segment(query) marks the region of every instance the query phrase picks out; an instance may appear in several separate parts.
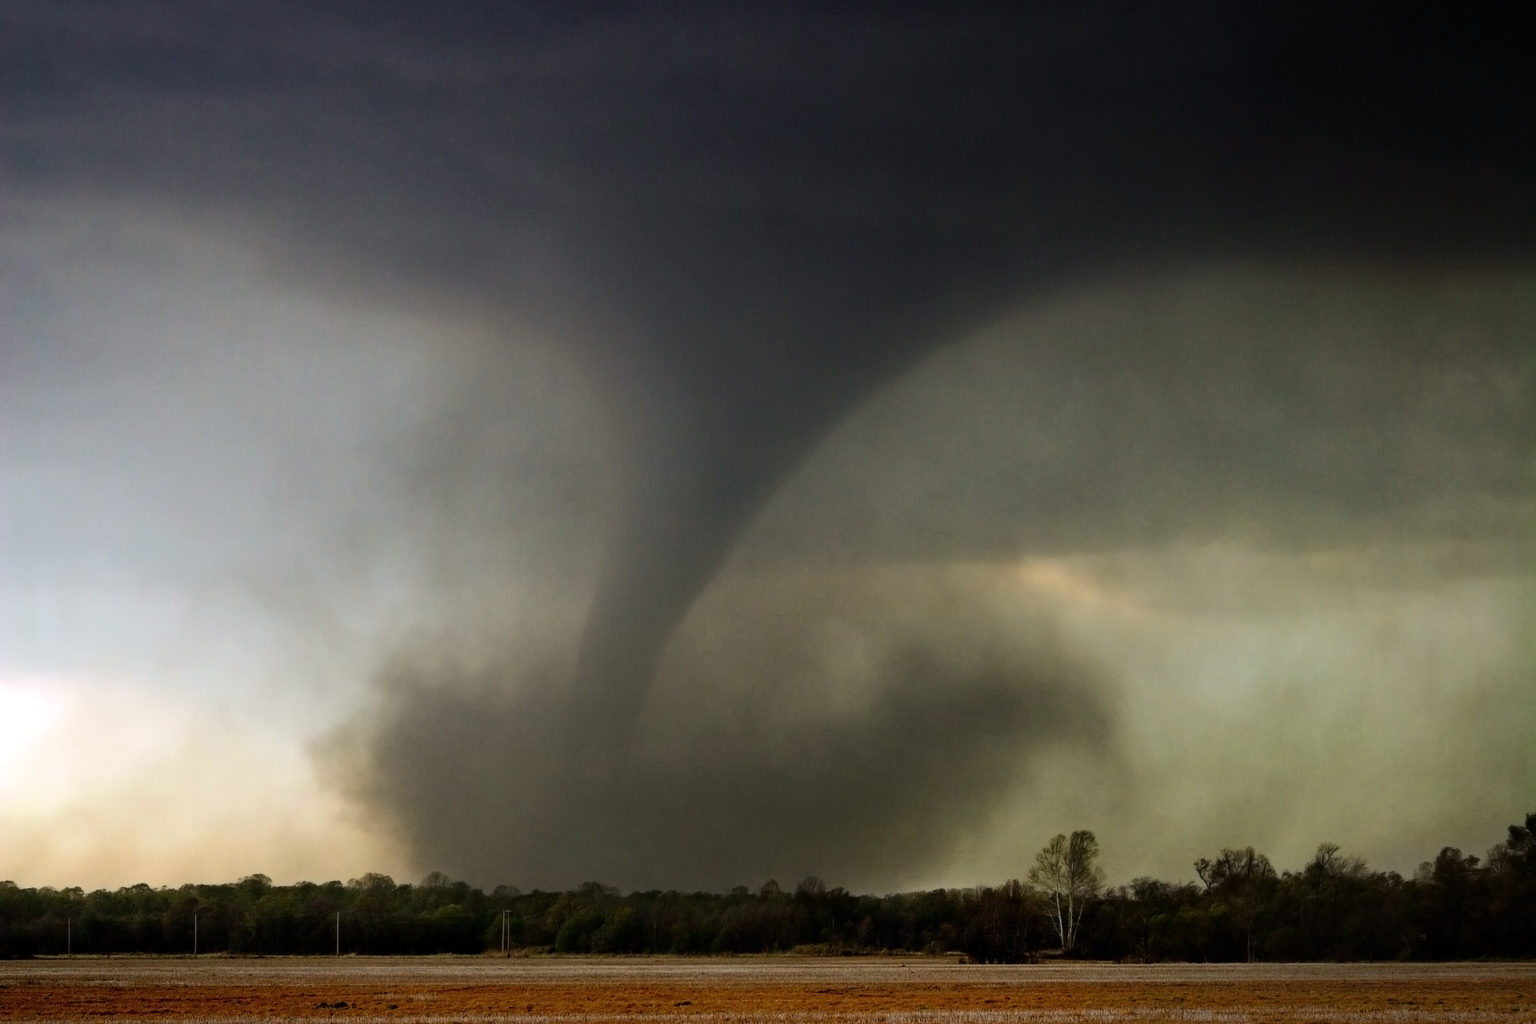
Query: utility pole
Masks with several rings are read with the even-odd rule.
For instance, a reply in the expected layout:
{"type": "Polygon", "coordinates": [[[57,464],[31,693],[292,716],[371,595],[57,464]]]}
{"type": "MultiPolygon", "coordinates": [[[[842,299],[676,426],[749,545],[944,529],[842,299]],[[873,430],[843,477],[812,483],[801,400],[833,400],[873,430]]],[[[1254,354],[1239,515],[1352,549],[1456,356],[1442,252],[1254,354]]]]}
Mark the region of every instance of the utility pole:
{"type": "Polygon", "coordinates": [[[194,940],[193,951],[193,956],[196,957],[198,952],[198,915],[196,911],[194,911],[194,923],[193,936],[194,940]]]}
{"type": "Polygon", "coordinates": [[[338,958],[340,954],[339,934],[340,924],[340,913],[338,909],[336,913],[335,924],[335,954],[338,958]]]}

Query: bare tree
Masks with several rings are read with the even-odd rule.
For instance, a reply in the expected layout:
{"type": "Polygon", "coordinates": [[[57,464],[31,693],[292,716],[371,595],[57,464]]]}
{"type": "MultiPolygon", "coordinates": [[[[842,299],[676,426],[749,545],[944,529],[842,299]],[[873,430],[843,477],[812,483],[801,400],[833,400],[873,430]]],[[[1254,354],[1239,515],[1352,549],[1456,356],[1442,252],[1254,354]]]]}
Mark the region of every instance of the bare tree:
{"type": "Polygon", "coordinates": [[[1096,862],[1099,850],[1097,840],[1091,831],[1074,831],[1069,837],[1058,833],[1038,854],[1029,872],[1029,880],[1042,890],[1050,901],[1052,910],[1051,917],[1064,953],[1070,953],[1075,948],[1083,912],[1088,902],[1102,889],[1105,874],[1096,862]]]}
{"type": "MultiPolygon", "coordinates": [[[[1208,894],[1223,902],[1237,914],[1243,925],[1245,956],[1250,963],[1253,959],[1253,939],[1254,927],[1265,887],[1274,883],[1278,876],[1270,860],[1251,846],[1242,849],[1224,848],[1217,859],[1200,858],[1194,862],[1194,867],[1208,894]]],[[[1332,848],[1331,857],[1338,848],[1329,844],[1323,844],[1332,848]]]]}

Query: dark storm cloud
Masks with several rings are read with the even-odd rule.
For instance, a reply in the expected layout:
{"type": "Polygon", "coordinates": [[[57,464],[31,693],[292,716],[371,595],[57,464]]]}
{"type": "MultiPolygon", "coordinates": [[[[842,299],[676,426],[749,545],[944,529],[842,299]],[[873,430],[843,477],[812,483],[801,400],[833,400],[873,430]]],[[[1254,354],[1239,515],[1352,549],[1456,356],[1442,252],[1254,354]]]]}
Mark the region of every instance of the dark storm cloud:
{"type": "Polygon", "coordinates": [[[1237,540],[1262,550],[1300,552],[1364,544],[1456,545],[1466,560],[1461,571],[1526,570],[1536,463],[1536,375],[1526,327],[1536,316],[1536,295],[1527,272],[1472,276],[1303,271],[1283,274],[1251,267],[1211,268],[1064,292],[931,357],[920,371],[887,389],[833,435],[760,517],[739,557],[749,562],[794,557],[844,561],[1079,553],[1121,547],[1237,540]]]}
{"type": "MultiPolygon", "coordinates": [[[[526,5],[346,6],[19,5],[4,36],[6,190],[34,201],[115,200],[227,226],[255,243],[275,280],[363,305],[456,309],[574,353],[599,397],[615,490],[575,482],[572,494],[618,494],[575,665],[539,672],[509,654],[440,695],[419,666],[395,672],[373,739],[369,797],[401,821],[421,853],[471,863],[418,786],[474,748],[491,776],[519,766],[462,739],[493,681],[526,695],[541,676],[551,696],[521,696],[546,731],[513,757],[592,765],[570,778],[617,778],[674,631],[767,500],[850,410],[932,350],[1071,285],[1191,265],[1379,264],[1430,272],[1528,260],[1536,233],[1535,142],[1516,103],[1533,76],[1512,17],[1495,4],[1407,12],[1378,5],[1189,3],[1161,9],[1080,3],[1040,5],[1026,15],[913,7],[616,8],[526,5]]],[[[1104,436],[1079,454],[1097,468],[1052,490],[1016,488],[1015,533],[947,528],[942,547],[991,554],[1024,540],[1087,548],[1110,534],[1160,538],[1190,527],[1186,511],[1165,501],[1141,523],[1107,522],[1090,511],[1115,506],[1114,481],[1154,476],[1148,457],[1174,452],[1163,477],[1244,491],[1255,451],[1280,469],[1256,474],[1272,493],[1319,493],[1344,505],[1390,509],[1396,494],[1377,458],[1325,459],[1315,472],[1305,436],[1280,458],[1268,434],[1304,426],[1296,410],[1322,410],[1324,426],[1350,431],[1355,416],[1389,436],[1394,392],[1364,388],[1383,408],[1336,407],[1287,373],[1299,351],[1276,339],[1262,352],[1204,331],[1200,351],[1167,353],[1162,332],[1042,352],[1041,375],[1106,382],[1125,418],[1071,427],[1104,436]],[[1212,414],[1235,420],[1225,433],[1206,433],[1212,414]]],[[[664,823],[704,806],[727,819],[727,789],[772,802],[770,775],[791,773],[778,822],[823,787],[845,786],[886,812],[894,799],[851,753],[920,745],[912,723],[932,716],[922,655],[892,655],[888,701],[863,723],[807,729],[826,758],[786,758],[752,734],[719,772],[649,768],[615,783],[626,799],[596,801],[617,823],[526,809],[545,799],[585,806],[588,792],[531,794],[480,840],[543,866],[512,820],[545,821],[559,851],[640,829],[625,807],[664,823]],[[659,804],[674,789],[697,800],[659,804]]],[[[940,728],[917,790],[958,789],[985,803],[988,742],[965,754],[959,734],[1027,738],[1080,710],[1060,677],[1021,655],[962,690],[1006,710],[940,728]]],[[[424,491],[494,494],[448,420],[424,491]]],[[[1405,364],[1344,339],[1339,363],[1356,376],[1405,364]]],[[[1255,498],[1250,513],[1272,524],[1288,513],[1255,498]]],[[[495,801],[476,796],[463,815],[490,814],[495,801]]],[[[935,545],[886,539],[909,556],[935,545]]],[[[925,796],[915,818],[947,814],[925,796]]],[[[1529,418],[1528,381],[1512,415],[1529,418]]],[[[1249,511],[1237,496],[1212,509],[1249,511]]]]}
{"type": "Polygon", "coordinates": [[[561,658],[532,656],[538,641],[467,663],[459,650],[424,645],[386,670],[374,711],[322,745],[323,758],[364,800],[386,809],[419,862],[488,883],[514,873],[519,884],[562,887],[597,878],[625,886],[726,887],[775,877],[788,884],[811,873],[870,890],[910,883],[915,867],[941,862],[975,829],[1039,754],[1065,745],[1109,758],[1113,724],[1097,669],[1061,649],[1043,622],[1005,622],[963,585],[928,582],[914,595],[897,580],[794,577],[736,581],[704,609],[666,657],[635,748],[617,768],[593,757],[581,723],[568,724],[556,698],[567,670],[561,658]]]}

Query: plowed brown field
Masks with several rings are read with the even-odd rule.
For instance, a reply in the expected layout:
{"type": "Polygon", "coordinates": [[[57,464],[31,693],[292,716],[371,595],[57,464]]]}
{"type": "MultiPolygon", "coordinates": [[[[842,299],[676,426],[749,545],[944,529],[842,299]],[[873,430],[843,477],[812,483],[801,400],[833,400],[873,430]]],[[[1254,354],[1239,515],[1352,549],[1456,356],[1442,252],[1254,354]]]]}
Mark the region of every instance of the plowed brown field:
{"type": "Polygon", "coordinates": [[[320,1020],[355,1022],[595,1022],[637,1019],[660,1024],[711,1024],[722,1021],[1001,1024],[1012,1021],[1100,1024],[1117,1021],[1294,1024],[1345,1022],[1379,1024],[1536,1022],[1536,964],[1444,965],[1189,965],[1144,967],[1097,965],[982,967],[929,958],[809,959],[369,959],[184,959],[76,958],[0,964],[0,1021],[160,1021],[213,1022],[320,1020]]]}

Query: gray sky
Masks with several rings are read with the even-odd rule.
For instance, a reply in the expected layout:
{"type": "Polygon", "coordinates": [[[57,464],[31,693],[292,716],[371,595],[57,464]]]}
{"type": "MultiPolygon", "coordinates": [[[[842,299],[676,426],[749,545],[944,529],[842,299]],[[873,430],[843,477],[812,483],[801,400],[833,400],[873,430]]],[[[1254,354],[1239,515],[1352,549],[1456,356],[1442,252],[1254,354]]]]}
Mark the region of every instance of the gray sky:
{"type": "Polygon", "coordinates": [[[1507,97],[1532,75],[1492,6],[1412,21],[1365,6],[1041,5],[1027,16],[856,7],[732,9],[453,4],[417,9],[19,3],[0,39],[7,113],[0,128],[0,875],[27,884],[173,883],[265,872],[280,880],[442,870],[481,884],[719,887],[815,874],[857,890],[984,882],[1017,875],[1054,832],[1093,828],[1112,877],[1189,877],[1194,858],[1249,843],[1293,867],[1324,839],[1402,872],[1451,843],[1480,853],[1536,800],[1536,397],[1533,144],[1507,97]]]}

